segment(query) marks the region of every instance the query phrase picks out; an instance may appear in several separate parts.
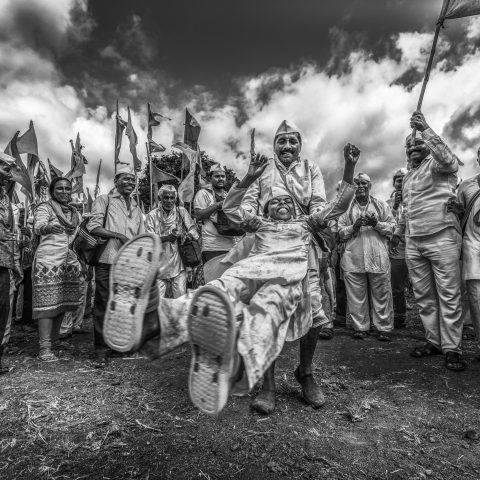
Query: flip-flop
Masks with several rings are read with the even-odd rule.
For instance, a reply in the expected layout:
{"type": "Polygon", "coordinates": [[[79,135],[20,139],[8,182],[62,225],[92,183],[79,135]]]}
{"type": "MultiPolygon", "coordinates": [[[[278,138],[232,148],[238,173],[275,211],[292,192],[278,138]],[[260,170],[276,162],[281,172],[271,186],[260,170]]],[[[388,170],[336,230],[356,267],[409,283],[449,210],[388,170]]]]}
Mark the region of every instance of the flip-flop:
{"type": "Polygon", "coordinates": [[[139,348],[141,339],[144,313],[148,303],[148,296],[150,288],[156,277],[159,264],[161,245],[158,236],[151,234],[141,234],[124,244],[118,253],[110,272],[110,291],[104,320],[103,333],[105,342],[110,348],[119,352],[125,352],[139,348]]]}
{"type": "Polygon", "coordinates": [[[234,348],[236,340],[236,324],[233,304],[226,293],[215,287],[208,285],[199,289],[194,296],[191,303],[188,320],[189,333],[192,350],[192,357],[189,378],[189,391],[190,397],[195,406],[204,412],[210,414],[218,414],[227,404],[234,361],[234,348]]]}
{"type": "Polygon", "coordinates": [[[419,346],[415,347],[410,353],[411,357],[419,358],[437,355],[442,355],[442,351],[435,346],[429,343],[419,346]]]}
{"type": "Polygon", "coordinates": [[[465,370],[467,366],[466,362],[465,362],[460,354],[456,352],[447,352],[445,358],[445,367],[450,370],[453,371],[457,371],[457,372],[465,370]]]}

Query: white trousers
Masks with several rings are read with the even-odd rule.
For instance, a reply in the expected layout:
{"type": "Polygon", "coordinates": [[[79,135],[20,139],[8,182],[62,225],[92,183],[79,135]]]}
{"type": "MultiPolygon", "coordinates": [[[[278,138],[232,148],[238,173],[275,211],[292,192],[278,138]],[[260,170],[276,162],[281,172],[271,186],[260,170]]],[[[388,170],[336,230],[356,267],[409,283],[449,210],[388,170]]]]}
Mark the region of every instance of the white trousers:
{"type": "Polygon", "coordinates": [[[408,269],[420,315],[425,331],[426,340],[431,344],[445,352],[460,352],[463,326],[461,307],[461,280],[459,259],[461,248],[461,238],[459,233],[451,226],[432,235],[419,237],[406,237],[406,258],[408,269]]]}
{"type": "Polygon", "coordinates": [[[470,308],[470,316],[475,332],[476,336],[476,340],[480,343],[480,280],[474,279],[466,280],[466,288],[468,296],[468,301],[470,308]]]}
{"type": "Polygon", "coordinates": [[[170,286],[173,298],[178,298],[186,293],[186,286],[187,278],[186,271],[182,270],[177,276],[171,278],[163,279],[157,279],[157,283],[159,290],[159,294],[161,298],[165,297],[167,290],[167,286],[170,286]]]}
{"type": "Polygon", "coordinates": [[[393,329],[393,300],[391,286],[390,272],[382,273],[366,273],[344,272],[344,279],[347,297],[348,311],[355,331],[368,331],[370,327],[370,318],[378,331],[388,332],[393,329]]]}

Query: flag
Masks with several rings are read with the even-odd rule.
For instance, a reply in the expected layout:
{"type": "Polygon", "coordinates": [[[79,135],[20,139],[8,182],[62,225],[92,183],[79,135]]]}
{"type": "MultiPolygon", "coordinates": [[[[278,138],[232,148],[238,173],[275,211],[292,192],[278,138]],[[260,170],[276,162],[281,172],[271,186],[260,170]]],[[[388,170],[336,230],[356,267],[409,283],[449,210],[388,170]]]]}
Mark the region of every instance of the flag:
{"type": "Polygon", "coordinates": [[[79,176],[72,179],[72,194],[84,194],[83,185],[83,176],[79,176]]]}
{"type": "Polygon", "coordinates": [[[476,15],[480,15],[480,0],[444,0],[440,17],[442,19],[449,19],[465,17],[476,15]]]}
{"type": "Polygon", "coordinates": [[[150,153],[161,153],[165,151],[166,150],[164,146],[160,144],[159,144],[154,141],[150,139],[149,142],[149,149],[150,153]]]}
{"type": "Polygon", "coordinates": [[[38,146],[36,134],[34,128],[33,121],[31,121],[28,130],[22,135],[18,137],[16,142],[17,150],[19,154],[30,154],[38,157],[38,146]]]}
{"type": "Polygon", "coordinates": [[[94,193],[94,196],[96,200],[100,190],[99,185],[100,171],[101,169],[102,159],[100,159],[97,173],[96,182],[94,193]]]}
{"type": "Polygon", "coordinates": [[[256,154],[255,141],[255,129],[254,127],[251,131],[250,151],[250,155],[252,159],[254,158],[256,154]]]}
{"type": "Polygon", "coordinates": [[[85,210],[85,212],[90,213],[92,209],[93,201],[93,199],[90,194],[88,186],[86,189],[87,193],[87,200],[85,210]]]}
{"type": "Polygon", "coordinates": [[[121,148],[123,131],[127,127],[127,123],[120,117],[118,109],[118,101],[117,99],[116,116],[116,121],[115,144],[115,157],[114,155],[115,163],[115,172],[117,167],[117,164],[121,163],[119,159],[119,156],[121,148]]]}
{"type": "Polygon", "coordinates": [[[84,147],[81,143],[80,139],[79,132],[77,132],[77,135],[74,149],[81,157],[85,165],[89,163],[88,162],[84,155],[82,154],[82,150],[84,147]]]}
{"type": "Polygon", "coordinates": [[[11,172],[12,176],[12,180],[22,186],[25,194],[32,203],[34,197],[33,190],[33,183],[29,173],[23,162],[17,149],[16,143],[18,138],[19,132],[17,131],[14,136],[5,149],[5,153],[6,153],[15,158],[15,165],[12,166],[11,172]]]}
{"type": "Polygon", "coordinates": [[[63,172],[61,171],[53,165],[49,158],[47,158],[47,161],[49,166],[50,176],[52,180],[57,177],[63,177],[63,172]]]}
{"type": "Polygon", "coordinates": [[[161,114],[157,113],[151,111],[151,108],[149,103],[147,103],[148,115],[148,130],[147,137],[150,142],[152,139],[152,127],[160,125],[160,121],[159,118],[168,120],[172,120],[171,119],[161,114]]]}
{"type": "Polygon", "coordinates": [[[152,182],[156,183],[170,181],[174,180],[175,181],[179,183],[180,183],[180,179],[176,176],[172,174],[166,172],[152,164],[151,169],[152,167],[152,182]]]}
{"type": "Polygon", "coordinates": [[[190,147],[196,151],[198,144],[198,140],[201,128],[199,124],[195,118],[191,114],[187,108],[186,110],[185,119],[184,142],[190,147]]]}
{"type": "Polygon", "coordinates": [[[138,142],[137,136],[133,127],[131,116],[130,109],[128,106],[128,119],[125,132],[126,135],[129,139],[130,147],[130,151],[132,155],[133,159],[134,169],[136,172],[141,171],[141,162],[138,157],[136,150],[136,146],[138,142]]]}
{"type": "Polygon", "coordinates": [[[71,169],[65,176],[65,178],[72,179],[77,178],[82,176],[86,173],[85,164],[83,160],[83,156],[80,152],[76,151],[76,147],[71,139],[70,141],[72,147],[71,164],[71,169]]]}
{"type": "Polygon", "coordinates": [[[180,200],[184,203],[192,201],[194,196],[194,183],[196,167],[196,164],[199,163],[200,157],[200,151],[197,149],[196,153],[193,150],[189,149],[193,154],[193,156],[190,156],[190,151],[184,154],[189,158],[190,162],[190,170],[187,175],[179,186],[178,191],[178,196],[180,200]]]}
{"type": "Polygon", "coordinates": [[[45,167],[40,160],[38,170],[35,176],[34,187],[35,185],[35,193],[43,202],[46,197],[45,193],[48,188],[50,182],[49,181],[45,167]]]}

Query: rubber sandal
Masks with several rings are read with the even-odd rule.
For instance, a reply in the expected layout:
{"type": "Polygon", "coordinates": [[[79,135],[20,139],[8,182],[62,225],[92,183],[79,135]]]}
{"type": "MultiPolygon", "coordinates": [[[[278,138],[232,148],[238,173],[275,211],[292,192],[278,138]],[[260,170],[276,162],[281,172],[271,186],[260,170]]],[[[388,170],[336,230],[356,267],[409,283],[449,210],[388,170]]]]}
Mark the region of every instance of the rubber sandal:
{"type": "Polygon", "coordinates": [[[461,371],[465,370],[467,365],[460,354],[456,352],[447,352],[445,358],[445,367],[449,370],[458,372],[461,371]]]}
{"type": "Polygon", "coordinates": [[[416,358],[420,358],[437,355],[442,355],[442,351],[433,345],[429,343],[414,348],[410,353],[411,356],[416,358]]]}
{"type": "Polygon", "coordinates": [[[234,349],[236,338],[236,324],[233,304],[226,293],[215,287],[208,285],[199,289],[193,297],[189,311],[188,324],[192,355],[189,379],[189,394],[194,405],[202,411],[209,414],[217,414],[223,409],[227,402],[230,388],[230,378],[232,374],[234,361],[234,349]]]}
{"type": "Polygon", "coordinates": [[[265,415],[269,415],[273,413],[275,409],[276,405],[276,390],[261,389],[253,401],[251,405],[254,410],[261,414],[265,415]]]}
{"type": "Polygon", "coordinates": [[[319,339],[325,340],[329,340],[333,338],[334,336],[334,332],[333,328],[321,328],[318,335],[319,339]]]}
{"type": "Polygon", "coordinates": [[[389,342],[391,341],[391,337],[386,333],[384,332],[380,332],[378,336],[378,340],[384,342],[389,342]]]}
{"type": "Polygon", "coordinates": [[[161,245],[158,236],[151,234],[141,234],[122,246],[110,270],[110,291],[104,320],[103,333],[105,342],[110,348],[119,352],[126,352],[140,348],[144,313],[148,303],[149,290],[157,275],[161,245]]]}
{"type": "Polygon", "coordinates": [[[367,332],[361,331],[355,331],[353,335],[353,338],[356,339],[362,339],[366,338],[367,334],[367,332]]]}

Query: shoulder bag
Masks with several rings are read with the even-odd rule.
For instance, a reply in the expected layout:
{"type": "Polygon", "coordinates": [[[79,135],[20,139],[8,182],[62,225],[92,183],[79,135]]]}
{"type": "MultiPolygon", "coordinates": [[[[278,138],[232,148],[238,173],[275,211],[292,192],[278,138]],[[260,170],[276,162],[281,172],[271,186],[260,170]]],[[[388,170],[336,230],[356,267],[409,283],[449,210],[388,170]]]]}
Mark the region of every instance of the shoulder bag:
{"type": "MultiPolygon", "coordinates": [[[[212,221],[218,233],[223,236],[232,237],[243,236],[246,232],[229,219],[222,208],[221,210],[217,210],[217,222],[212,221]]],[[[224,200],[224,199],[220,197],[213,191],[215,201],[218,202],[224,200]]]]}
{"type": "Polygon", "coordinates": [[[186,226],[185,221],[179,209],[177,209],[177,213],[181,220],[182,225],[184,232],[178,240],[178,248],[181,259],[185,267],[195,267],[201,264],[201,249],[200,242],[195,239],[187,237],[188,230],[186,226]]]}

